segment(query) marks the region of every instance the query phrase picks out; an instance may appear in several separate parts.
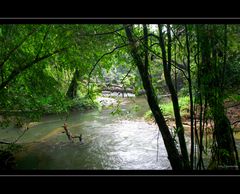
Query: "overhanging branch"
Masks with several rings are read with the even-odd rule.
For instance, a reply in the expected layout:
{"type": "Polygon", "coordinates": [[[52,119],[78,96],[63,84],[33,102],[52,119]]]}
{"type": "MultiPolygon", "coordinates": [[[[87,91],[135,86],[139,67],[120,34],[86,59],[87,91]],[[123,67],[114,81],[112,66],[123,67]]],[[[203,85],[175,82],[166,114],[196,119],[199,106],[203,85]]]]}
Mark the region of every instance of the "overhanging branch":
{"type": "Polygon", "coordinates": [[[0,64],[0,70],[3,66],[8,60],[14,52],[18,50],[18,48],[20,48],[23,43],[34,33],[35,33],[37,29],[34,29],[29,33],[22,39],[18,45],[17,45],[6,54],[4,59],[3,60],[0,64]]]}
{"type": "Polygon", "coordinates": [[[98,33],[90,34],[82,34],[78,35],[81,37],[82,36],[99,36],[113,34],[120,31],[124,30],[124,27],[122,27],[113,31],[107,32],[98,33]]]}
{"type": "MultiPolygon", "coordinates": [[[[188,79],[188,77],[184,71],[185,70],[184,65],[180,64],[173,60],[171,60],[171,65],[173,66],[182,72],[185,78],[188,79]]],[[[161,56],[157,53],[144,44],[143,45],[146,49],[146,46],[148,50],[156,56],[161,59],[162,59],[162,56],[161,56]]]]}
{"type": "Polygon", "coordinates": [[[53,52],[48,54],[41,57],[34,57],[36,58],[32,61],[28,63],[23,67],[20,69],[14,69],[5,81],[1,83],[0,87],[0,91],[6,86],[22,72],[31,67],[35,64],[43,60],[52,56],[65,50],[67,48],[63,48],[56,50],[53,52]]]}
{"type": "Polygon", "coordinates": [[[107,55],[111,54],[118,49],[122,48],[128,45],[129,44],[123,44],[125,45],[121,45],[116,47],[111,51],[104,54],[99,58],[93,66],[88,76],[88,95],[89,93],[89,87],[91,74],[92,74],[98,64],[102,59],[103,58],[107,55]]]}

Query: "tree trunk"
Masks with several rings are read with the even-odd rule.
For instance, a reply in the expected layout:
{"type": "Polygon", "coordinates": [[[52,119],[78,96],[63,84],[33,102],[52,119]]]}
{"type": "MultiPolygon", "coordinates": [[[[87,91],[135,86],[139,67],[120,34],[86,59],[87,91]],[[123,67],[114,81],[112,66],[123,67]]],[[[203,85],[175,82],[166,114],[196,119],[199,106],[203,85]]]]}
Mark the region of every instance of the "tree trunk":
{"type": "Polygon", "coordinates": [[[194,114],[193,107],[193,99],[192,86],[192,82],[190,65],[190,51],[189,36],[189,32],[186,24],[185,27],[186,38],[187,56],[187,62],[188,80],[189,93],[190,101],[190,113],[191,131],[191,150],[190,157],[191,169],[193,169],[194,157],[194,133],[193,118],[194,114]]]}
{"type": "Polygon", "coordinates": [[[66,95],[67,95],[68,98],[73,99],[77,97],[77,93],[78,83],[77,81],[79,80],[79,71],[77,68],[75,71],[71,82],[66,95]]]}
{"type": "MultiPolygon", "coordinates": [[[[182,160],[182,159],[179,154],[175,144],[165,120],[161,111],[158,105],[158,104],[154,90],[151,82],[150,77],[148,70],[148,64],[144,64],[142,59],[141,58],[139,53],[131,31],[129,27],[125,26],[125,30],[128,40],[130,44],[131,53],[136,64],[138,68],[143,84],[144,88],[146,92],[148,103],[153,114],[156,122],[162,135],[163,139],[168,155],[169,160],[171,164],[173,170],[178,170],[183,169],[182,160]]],[[[147,60],[145,57],[145,62],[147,62],[147,60]]]]}
{"type": "Polygon", "coordinates": [[[171,40],[170,29],[169,24],[167,28],[168,38],[168,63],[167,60],[166,51],[165,47],[165,43],[162,31],[162,27],[163,26],[159,25],[159,42],[162,52],[162,56],[164,71],[164,75],[166,83],[171,94],[171,98],[172,100],[175,118],[176,125],[178,138],[179,138],[180,147],[184,162],[184,165],[186,169],[190,169],[188,154],[186,143],[184,135],[184,130],[181,119],[179,106],[177,94],[174,88],[174,86],[171,77],[171,40]]]}
{"type": "Polygon", "coordinates": [[[230,123],[227,117],[224,112],[224,108],[223,104],[219,103],[218,104],[211,102],[210,107],[212,107],[214,120],[215,129],[213,134],[216,139],[217,143],[217,151],[216,156],[218,160],[220,165],[226,165],[228,166],[237,165],[234,154],[234,140],[232,135],[232,131],[230,123]]]}
{"type": "Polygon", "coordinates": [[[218,43],[217,36],[217,31],[216,26],[211,27],[207,25],[203,25],[205,26],[201,26],[200,37],[201,41],[200,42],[202,59],[202,63],[200,65],[201,76],[200,76],[202,87],[201,91],[205,97],[208,100],[210,109],[213,116],[214,124],[214,129],[213,136],[216,141],[216,145],[213,156],[212,161],[217,161],[216,168],[220,165],[225,166],[232,166],[237,164],[235,156],[234,144],[235,142],[232,134],[233,132],[229,121],[225,113],[224,106],[223,88],[221,88],[222,78],[222,70],[224,67],[224,63],[221,62],[217,55],[216,50],[216,44],[218,43]]]}

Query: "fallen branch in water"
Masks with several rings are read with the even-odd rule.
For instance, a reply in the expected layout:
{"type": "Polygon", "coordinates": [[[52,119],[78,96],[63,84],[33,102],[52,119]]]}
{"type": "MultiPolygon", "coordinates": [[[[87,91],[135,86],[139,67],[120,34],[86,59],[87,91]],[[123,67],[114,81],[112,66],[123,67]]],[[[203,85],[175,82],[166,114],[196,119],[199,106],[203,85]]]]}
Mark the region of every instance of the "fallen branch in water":
{"type": "Polygon", "coordinates": [[[235,125],[235,124],[240,122],[240,120],[238,120],[234,122],[230,125],[235,125]]]}
{"type": "Polygon", "coordinates": [[[16,139],[13,143],[17,143],[18,140],[24,135],[26,131],[28,131],[29,128],[27,127],[19,137],[17,138],[16,139]]]}
{"type": "Polygon", "coordinates": [[[12,142],[8,142],[0,141],[0,144],[12,144],[12,142]]]}
{"type": "Polygon", "coordinates": [[[22,137],[29,128],[27,127],[20,136],[17,137],[15,141],[11,142],[0,141],[0,144],[16,144],[18,140],[22,137]]]}
{"type": "Polygon", "coordinates": [[[74,137],[68,128],[67,129],[67,125],[65,122],[63,126],[62,126],[64,129],[68,138],[71,142],[75,142],[72,140],[75,138],[79,138],[79,141],[82,142],[82,134],[81,134],[78,136],[75,135],[74,137]]]}
{"type": "Polygon", "coordinates": [[[233,104],[226,107],[224,108],[228,108],[226,109],[231,108],[237,106],[239,106],[240,104],[240,103],[233,103],[233,104]]]}

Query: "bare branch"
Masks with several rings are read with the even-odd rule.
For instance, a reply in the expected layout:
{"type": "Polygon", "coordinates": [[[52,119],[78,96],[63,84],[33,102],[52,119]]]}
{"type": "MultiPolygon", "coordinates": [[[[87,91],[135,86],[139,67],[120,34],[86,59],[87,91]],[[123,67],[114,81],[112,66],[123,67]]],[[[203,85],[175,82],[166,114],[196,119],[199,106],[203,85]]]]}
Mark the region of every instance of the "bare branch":
{"type": "Polygon", "coordinates": [[[240,103],[235,103],[231,105],[230,105],[227,107],[225,108],[231,108],[237,106],[239,106],[240,104],[240,103]]]}
{"type": "Polygon", "coordinates": [[[0,141],[0,144],[13,144],[17,143],[17,142],[26,132],[26,130],[27,132],[29,128],[27,127],[22,133],[21,135],[17,137],[15,141],[11,142],[0,141]]]}
{"type": "Polygon", "coordinates": [[[179,35],[176,35],[175,31],[171,28],[171,32],[172,32],[174,37],[177,41],[178,42],[180,47],[183,48],[184,48],[184,47],[179,39],[179,35]]]}
{"type": "Polygon", "coordinates": [[[0,141],[0,144],[11,144],[13,143],[9,142],[0,141]]]}
{"type": "Polygon", "coordinates": [[[122,40],[125,45],[126,43],[127,38],[120,34],[119,32],[115,32],[122,40]]]}
{"type": "Polygon", "coordinates": [[[156,45],[160,46],[159,45],[159,43],[157,42],[155,43],[154,43],[149,46],[150,48],[156,45]]]}
{"type": "MultiPolygon", "coordinates": [[[[178,63],[173,60],[171,60],[171,65],[173,66],[182,72],[185,78],[188,79],[188,77],[184,71],[185,70],[184,65],[178,63]]],[[[144,44],[143,45],[145,48],[146,46],[148,50],[156,56],[161,59],[162,59],[162,56],[161,56],[157,53],[148,47],[144,44]]]]}
{"type": "Polygon", "coordinates": [[[134,65],[133,64],[127,73],[123,78],[120,83],[123,84],[123,82],[129,74],[131,71],[134,65]]]}
{"type": "Polygon", "coordinates": [[[98,64],[102,59],[103,58],[107,55],[111,54],[118,49],[122,48],[128,45],[129,44],[123,44],[125,45],[121,45],[116,47],[111,51],[104,54],[99,58],[93,66],[88,76],[88,87],[87,85],[88,89],[88,95],[89,93],[89,87],[91,74],[92,74],[98,64]]]}
{"type": "Polygon", "coordinates": [[[27,132],[29,128],[27,127],[19,137],[17,138],[16,139],[13,143],[12,141],[13,144],[17,143],[17,142],[26,132],[26,130],[27,132]]]}
{"type": "Polygon", "coordinates": [[[234,122],[230,125],[235,125],[235,124],[240,122],[240,120],[238,120],[234,122]]]}
{"type": "MultiPolygon", "coordinates": [[[[127,77],[131,71],[133,67],[134,67],[136,66],[132,65],[127,73],[121,81],[120,83],[123,85],[123,89],[127,96],[128,98],[128,92],[123,82],[124,82],[124,81],[127,77]]],[[[123,93],[123,95],[124,95],[124,94],[123,93]]]]}

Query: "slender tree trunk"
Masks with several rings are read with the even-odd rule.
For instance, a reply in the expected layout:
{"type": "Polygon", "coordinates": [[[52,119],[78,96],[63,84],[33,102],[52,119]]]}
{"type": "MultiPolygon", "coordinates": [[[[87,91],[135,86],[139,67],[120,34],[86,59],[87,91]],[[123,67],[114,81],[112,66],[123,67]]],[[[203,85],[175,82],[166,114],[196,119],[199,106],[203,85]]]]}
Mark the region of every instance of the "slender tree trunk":
{"type": "Polygon", "coordinates": [[[184,163],[185,168],[188,169],[190,168],[188,154],[186,143],[184,135],[184,129],[182,124],[179,106],[177,94],[174,88],[174,86],[171,77],[171,39],[170,28],[169,24],[167,27],[168,39],[168,63],[167,61],[165,45],[165,43],[162,31],[162,27],[163,26],[159,25],[159,42],[162,52],[162,57],[164,70],[164,74],[166,82],[167,85],[170,93],[171,93],[171,97],[173,105],[174,112],[176,125],[178,138],[179,140],[181,152],[183,157],[184,163]]]}
{"type": "Polygon", "coordinates": [[[77,81],[79,80],[79,71],[77,68],[75,71],[71,82],[66,95],[67,95],[68,98],[73,99],[77,97],[77,93],[78,83],[77,81]]]}
{"type": "Polygon", "coordinates": [[[175,66],[174,71],[175,81],[174,79],[175,83],[175,89],[178,94],[178,80],[177,65],[177,51],[176,53],[177,48],[177,44],[175,42],[175,49],[174,47],[175,51],[175,56],[174,61],[175,59],[175,66]]]}
{"type": "MultiPolygon", "coordinates": [[[[156,122],[162,135],[163,139],[168,155],[169,160],[173,170],[179,170],[183,169],[182,160],[182,159],[179,154],[175,144],[165,120],[161,111],[158,105],[157,100],[152,84],[150,80],[150,76],[148,70],[148,64],[144,64],[138,51],[138,49],[133,37],[132,33],[129,27],[125,25],[125,30],[128,40],[130,44],[131,53],[135,63],[137,65],[143,84],[144,88],[146,92],[148,103],[153,114],[156,122]]],[[[145,54],[145,62],[149,62],[146,58],[146,51],[145,54]]],[[[145,34],[147,30],[145,25],[144,28],[145,34]]]]}
{"type": "Polygon", "coordinates": [[[191,165],[191,169],[193,169],[194,157],[194,138],[193,119],[194,115],[193,106],[193,101],[192,86],[192,82],[190,65],[190,53],[189,36],[189,32],[186,24],[185,26],[186,39],[187,55],[187,63],[188,79],[189,92],[190,102],[190,114],[191,130],[191,150],[190,157],[191,165]]]}
{"type": "MultiPolygon", "coordinates": [[[[203,166],[204,169],[203,158],[202,159],[203,148],[203,144],[202,142],[203,138],[202,134],[203,134],[205,118],[206,106],[203,108],[203,101],[201,89],[201,73],[200,68],[197,69],[197,85],[198,87],[196,93],[198,94],[196,97],[199,101],[200,110],[199,115],[199,132],[197,131],[197,127],[195,123],[195,137],[197,144],[199,148],[198,159],[196,167],[199,170],[201,170],[203,166]]],[[[198,68],[199,66],[200,66],[200,43],[199,28],[197,25],[196,29],[197,39],[197,58],[195,62],[198,68]]],[[[205,100],[205,105],[206,105],[206,98],[205,100]]],[[[196,112],[196,118],[198,114],[196,112]]],[[[196,120],[195,121],[196,123],[196,120]]]]}

